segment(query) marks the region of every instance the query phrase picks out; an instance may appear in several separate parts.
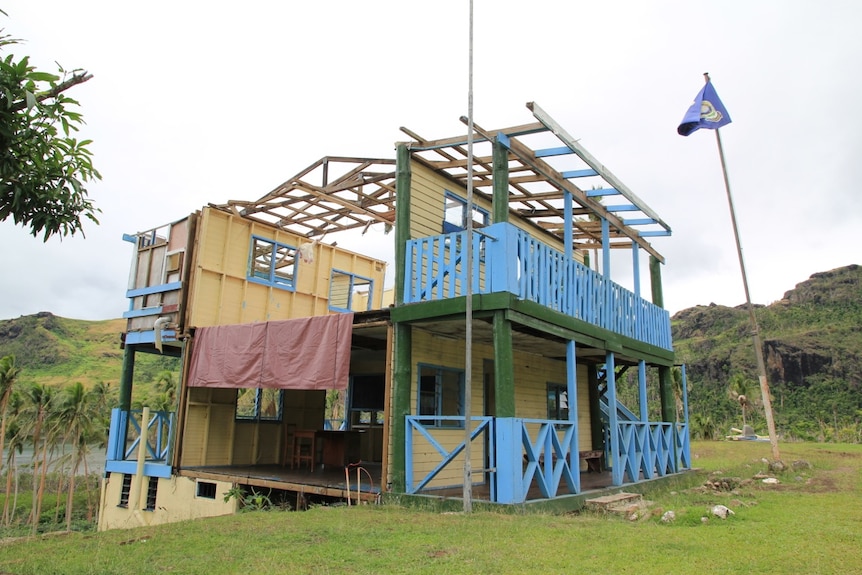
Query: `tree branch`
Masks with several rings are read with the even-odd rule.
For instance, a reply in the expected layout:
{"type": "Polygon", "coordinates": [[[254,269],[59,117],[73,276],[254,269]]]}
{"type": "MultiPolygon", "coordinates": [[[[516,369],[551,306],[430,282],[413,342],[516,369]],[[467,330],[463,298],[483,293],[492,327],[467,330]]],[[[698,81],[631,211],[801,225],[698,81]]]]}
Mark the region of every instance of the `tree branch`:
{"type": "MultiPolygon", "coordinates": [[[[49,90],[36,95],[36,101],[41,102],[47,99],[57,97],[59,94],[72,87],[90,80],[94,76],[85,71],[74,75],[68,79],[49,90]]],[[[27,106],[26,100],[18,102],[11,107],[12,112],[16,112],[22,110],[27,106]]]]}

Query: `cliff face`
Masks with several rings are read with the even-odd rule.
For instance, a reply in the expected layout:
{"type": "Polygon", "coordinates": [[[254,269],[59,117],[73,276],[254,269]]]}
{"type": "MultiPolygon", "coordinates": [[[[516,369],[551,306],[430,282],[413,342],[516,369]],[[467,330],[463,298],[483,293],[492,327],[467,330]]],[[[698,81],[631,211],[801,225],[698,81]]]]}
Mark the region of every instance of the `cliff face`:
{"type": "MultiPolygon", "coordinates": [[[[797,404],[829,412],[841,408],[852,414],[856,408],[862,409],[862,351],[862,266],[852,265],[813,275],[785,293],[782,299],[767,306],[755,306],[771,392],[780,402],[789,397],[797,404]]],[[[671,318],[678,360],[686,363],[689,382],[697,404],[697,399],[726,400],[729,377],[739,372],[755,385],[758,376],[748,313],[744,306],[733,308],[711,304],[682,310],[671,318]]],[[[710,409],[706,402],[698,408],[710,409]]]]}

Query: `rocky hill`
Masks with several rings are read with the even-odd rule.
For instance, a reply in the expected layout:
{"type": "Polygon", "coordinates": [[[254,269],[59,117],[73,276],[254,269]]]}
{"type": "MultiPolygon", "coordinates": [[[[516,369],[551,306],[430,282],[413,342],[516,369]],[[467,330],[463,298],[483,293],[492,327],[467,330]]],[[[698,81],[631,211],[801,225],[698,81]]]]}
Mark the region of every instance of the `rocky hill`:
{"type": "MultiPolygon", "coordinates": [[[[859,430],[862,417],[862,275],[862,266],[852,265],[815,274],[786,293],[782,299],[768,306],[756,306],[755,313],[759,326],[777,423],[787,435],[810,438],[837,436],[843,428],[859,430]]],[[[738,372],[748,379],[757,397],[757,371],[748,312],[744,306],[733,308],[711,304],[679,311],[672,319],[674,338],[679,360],[687,364],[692,413],[710,417],[720,426],[738,425],[739,408],[728,397],[729,378],[738,372]]]]}

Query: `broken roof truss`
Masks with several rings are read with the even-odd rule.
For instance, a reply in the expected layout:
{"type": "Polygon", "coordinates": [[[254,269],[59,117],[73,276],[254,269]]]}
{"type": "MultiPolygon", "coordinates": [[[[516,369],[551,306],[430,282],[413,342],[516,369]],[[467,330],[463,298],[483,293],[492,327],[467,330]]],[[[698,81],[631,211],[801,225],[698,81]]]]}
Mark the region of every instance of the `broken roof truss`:
{"type": "MultiPolygon", "coordinates": [[[[497,140],[508,149],[509,191],[509,209],[546,232],[562,238],[565,224],[564,197],[568,192],[573,197],[573,248],[602,249],[602,218],[609,222],[610,248],[631,248],[633,242],[663,262],[663,258],[651,245],[647,238],[670,235],[672,230],[658,215],[587,151],[536,104],[526,104],[538,122],[496,130],[485,130],[474,124],[473,190],[490,200],[493,176],[491,143],[497,140]],[[540,139],[543,144],[551,138],[554,145],[529,145],[530,139],[540,139]],[[624,200],[613,205],[603,203],[603,198],[624,200]]],[[[389,226],[395,225],[395,160],[347,157],[324,157],[256,201],[231,201],[218,207],[289,230],[305,237],[320,239],[330,233],[353,229],[366,229],[377,222],[389,226]]],[[[415,141],[407,143],[413,158],[467,187],[467,136],[428,141],[406,128],[401,129],[415,141]]]]}

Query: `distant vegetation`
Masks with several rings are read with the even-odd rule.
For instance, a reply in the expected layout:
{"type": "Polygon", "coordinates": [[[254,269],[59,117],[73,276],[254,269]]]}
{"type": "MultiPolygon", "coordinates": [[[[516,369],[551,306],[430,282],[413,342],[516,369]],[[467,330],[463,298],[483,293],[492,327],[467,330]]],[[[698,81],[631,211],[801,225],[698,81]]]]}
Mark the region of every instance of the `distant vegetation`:
{"type": "MultiPolygon", "coordinates": [[[[111,408],[117,406],[123,354],[119,338],[124,326],[123,320],[89,322],[59,318],[47,312],[0,322],[0,451],[0,483],[5,485],[0,533],[10,535],[58,530],[92,529],[98,506],[99,478],[86,467],[88,454],[105,451],[111,408]]],[[[132,397],[133,407],[148,406],[155,410],[175,410],[179,363],[178,359],[155,355],[138,354],[132,397]]]]}
{"type": "MultiPolygon", "coordinates": [[[[853,265],[819,273],[787,292],[780,301],[756,309],[767,367],[767,373],[778,432],[783,438],[819,441],[862,442],[862,266],[853,265]]],[[[742,307],[732,308],[712,304],[683,310],[672,318],[677,359],[687,364],[690,411],[695,435],[708,438],[726,435],[731,427],[741,428],[743,423],[742,406],[738,396],[744,395],[745,417],[758,433],[766,433],[748,312],[742,307]]]]}

